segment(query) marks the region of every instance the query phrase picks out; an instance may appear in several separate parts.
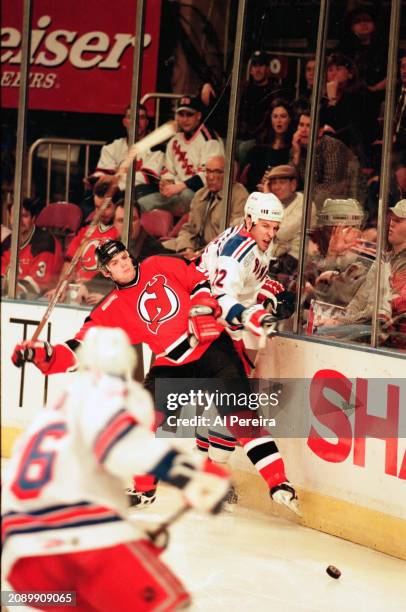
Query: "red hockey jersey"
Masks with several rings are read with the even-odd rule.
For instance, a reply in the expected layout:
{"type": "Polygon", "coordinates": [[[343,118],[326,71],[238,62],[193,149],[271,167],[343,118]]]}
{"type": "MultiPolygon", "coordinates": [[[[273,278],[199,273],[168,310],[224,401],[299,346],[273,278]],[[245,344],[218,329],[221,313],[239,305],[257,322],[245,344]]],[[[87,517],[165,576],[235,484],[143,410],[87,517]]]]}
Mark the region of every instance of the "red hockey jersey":
{"type": "MultiPolygon", "coordinates": [[[[88,329],[93,326],[120,327],[127,333],[132,344],[146,343],[157,356],[154,365],[173,365],[189,363],[198,359],[209,347],[212,341],[195,344],[190,344],[188,325],[191,300],[201,295],[210,295],[210,288],[207,276],[196,268],[195,264],[182,258],[162,255],[148,258],[136,266],[136,277],[129,287],[115,289],[95,307],[74,339],[64,344],[55,346],[54,354],[48,368],[44,373],[49,374],[67,371],[76,368],[76,358],[72,350],[83,338],[88,329]]],[[[224,328],[219,323],[219,331],[224,328]]]]}
{"type": "MultiPolygon", "coordinates": [[[[74,277],[77,282],[82,282],[93,278],[98,272],[97,264],[95,254],[95,250],[100,242],[106,240],[120,238],[115,227],[111,225],[107,226],[100,223],[95,226],[90,238],[86,242],[80,259],[75,269],[74,277]]],[[[85,234],[88,230],[88,225],[82,227],[68,247],[65,259],[71,261],[82,242],[85,234]]]]}
{"type": "MultiPolygon", "coordinates": [[[[63,264],[63,257],[61,245],[52,235],[48,230],[35,227],[30,239],[19,247],[18,256],[18,294],[22,297],[28,298],[33,297],[37,297],[53,287],[58,277],[63,264]]],[[[1,276],[7,276],[9,270],[11,250],[11,235],[9,235],[2,245],[1,266],[1,276]]]]}

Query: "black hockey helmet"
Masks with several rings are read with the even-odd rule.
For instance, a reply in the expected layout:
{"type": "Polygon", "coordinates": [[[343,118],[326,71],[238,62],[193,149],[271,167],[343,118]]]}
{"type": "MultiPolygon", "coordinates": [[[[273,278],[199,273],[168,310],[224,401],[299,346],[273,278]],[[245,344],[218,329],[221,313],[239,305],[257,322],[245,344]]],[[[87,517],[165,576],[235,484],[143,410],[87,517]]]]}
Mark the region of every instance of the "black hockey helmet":
{"type": "Polygon", "coordinates": [[[101,243],[96,247],[95,252],[97,263],[99,268],[105,268],[114,256],[119,253],[127,250],[125,246],[122,242],[118,240],[111,239],[101,243]]]}

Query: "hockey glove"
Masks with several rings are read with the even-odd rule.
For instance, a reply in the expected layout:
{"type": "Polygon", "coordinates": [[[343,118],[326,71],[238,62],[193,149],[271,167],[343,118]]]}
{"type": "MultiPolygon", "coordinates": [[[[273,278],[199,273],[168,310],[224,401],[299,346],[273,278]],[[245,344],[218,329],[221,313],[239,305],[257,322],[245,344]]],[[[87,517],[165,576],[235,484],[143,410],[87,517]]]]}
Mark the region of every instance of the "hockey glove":
{"type": "Polygon", "coordinates": [[[265,337],[270,335],[274,329],[275,321],[274,317],[268,314],[268,312],[259,304],[250,307],[244,310],[241,316],[241,321],[245,329],[251,331],[256,337],[265,337]]]}
{"type": "Polygon", "coordinates": [[[277,319],[282,319],[289,318],[295,311],[295,293],[288,291],[284,290],[276,295],[277,302],[277,306],[273,313],[277,319]]]}
{"type": "Polygon", "coordinates": [[[218,338],[223,330],[222,326],[217,323],[216,319],[221,313],[221,309],[216,299],[208,295],[203,295],[196,298],[191,301],[191,308],[189,312],[189,326],[190,340],[196,344],[198,342],[209,342],[218,338]]]}
{"type": "Polygon", "coordinates": [[[169,472],[169,482],[181,489],[184,496],[188,504],[193,508],[199,511],[216,514],[221,510],[222,504],[230,488],[229,472],[222,467],[206,459],[200,469],[196,469],[196,465],[191,458],[180,453],[175,459],[172,467],[169,472]]]}
{"type": "Polygon", "coordinates": [[[276,311],[277,307],[277,295],[284,291],[283,285],[277,281],[267,278],[259,291],[257,296],[257,300],[258,304],[262,304],[263,308],[272,314],[276,311]]]}
{"type": "Polygon", "coordinates": [[[23,341],[23,342],[15,346],[12,356],[12,361],[16,367],[22,367],[25,362],[31,362],[39,368],[42,373],[46,373],[47,372],[54,353],[54,348],[48,342],[38,341],[34,342],[30,341],[23,341]]]}

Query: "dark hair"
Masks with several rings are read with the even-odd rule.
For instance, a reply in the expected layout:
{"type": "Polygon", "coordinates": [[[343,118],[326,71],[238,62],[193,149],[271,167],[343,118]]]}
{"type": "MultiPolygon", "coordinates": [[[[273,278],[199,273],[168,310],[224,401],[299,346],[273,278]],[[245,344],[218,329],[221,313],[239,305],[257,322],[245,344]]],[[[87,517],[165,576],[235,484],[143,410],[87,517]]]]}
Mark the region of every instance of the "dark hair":
{"type": "Polygon", "coordinates": [[[287,100],[280,98],[276,98],[271,104],[268,112],[269,116],[268,124],[269,126],[267,135],[262,137],[262,144],[270,144],[272,145],[275,139],[275,132],[272,125],[272,113],[275,109],[279,107],[283,107],[287,112],[289,116],[290,120],[287,131],[282,135],[283,141],[286,146],[290,147],[292,139],[293,134],[295,131],[295,114],[291,104],[287,100]]]}
{"type": "MultiPolygon", "coordinates": [[[[105,177],[101,177],[95,185],[94,190],[94,195],[102,198],[106,196],[107,193],[111,186],[111,182],[108,180],[101,180],[105,177]]],[[[111,198],[114,205],[123,197],[123,192],[117,187],[115,187],[112,193],[111,198]]]]}
{"type": "Polygon", "coordinates": [[[43,202],[37,198],[38,199],[28,198],[24,198],[21,205],[21,208],[23,208],[28,212],[34,217],[37,217],[38,215],[41,211],[44,206],[43,202]]]}
{"type": "Polygon", "coordinates": [[[349,70],[352,74],[352,78],[348,81],[344,87],[345,92],[350,93],[356,93],[360,88],[359,74],[358,69],[352,59],[346,55],[340,52],[334,52],[327,58],[326,65],[326,69],[333,65],[338,66],[343,66],[349,70]]]}
{"type": "MultiPolygon", "coordinates": [[[[141,208],[138,202],[139,201],[134,201],[133,204],[133,210],[137,210],[139,217],[141,217],[141,212],[142,214],[141,208]]],[[[120,200],[115,203],[115,208],[116,208],[120,207],[125,208],[125,204],[124,199],[121,198],[120,200]]]]}

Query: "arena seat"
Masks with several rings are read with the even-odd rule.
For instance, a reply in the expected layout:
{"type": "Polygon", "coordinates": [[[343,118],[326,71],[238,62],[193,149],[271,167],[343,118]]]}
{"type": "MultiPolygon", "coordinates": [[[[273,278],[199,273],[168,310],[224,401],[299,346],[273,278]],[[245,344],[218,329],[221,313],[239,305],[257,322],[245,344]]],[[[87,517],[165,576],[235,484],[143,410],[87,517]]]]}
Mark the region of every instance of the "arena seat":
{"type": "Polygon", "coordinates": [[[64,251],[67,247],[66,239],[68,235],[75,235],[79,228],[82,220],[82,210],[78,205],[66,202],[56,202],[45,206],[41,211],[35,221],[36,226],[48,229],[57,238],[61,241],[64,251]]]}
{"type": "Polygon", "coordinates": [[[141,223],[146,232],[155,237],[168,236],[173,226],[173,216],[171,211],[155,209],[150,211],[144,212],[141,215],[141,223]]]}
{"type": "Polygon", "coordinates": [[[79,228],[82,218],[82,211],[78,205],[66,202],[56,202],[45,206],[36,219],[36,226],[66,233],[76,232],[79,228]]]}
{"type": "Polygon", "coordinates": [[[169,233],[167,238],[172,238],[177,237],[183,225],[187,222],[189,218],[189,214],[188,213],[184,213],[180,219],[177,222],[169,233]]]}

